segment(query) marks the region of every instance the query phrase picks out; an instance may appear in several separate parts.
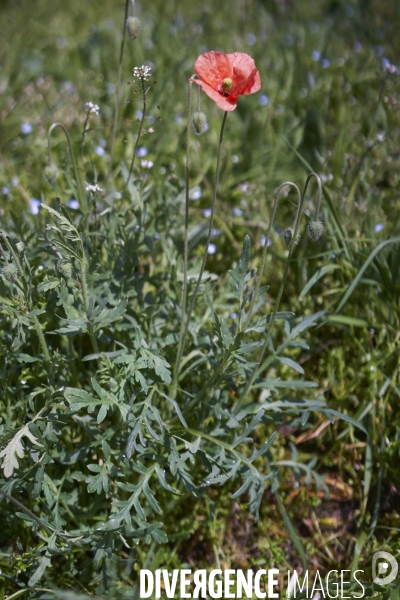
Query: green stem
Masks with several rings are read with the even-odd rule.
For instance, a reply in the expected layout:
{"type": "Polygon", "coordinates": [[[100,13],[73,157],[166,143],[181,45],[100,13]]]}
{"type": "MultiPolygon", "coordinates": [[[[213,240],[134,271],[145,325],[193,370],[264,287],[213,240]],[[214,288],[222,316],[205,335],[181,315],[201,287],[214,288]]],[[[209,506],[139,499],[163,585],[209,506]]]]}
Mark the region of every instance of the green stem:
{"type": "Polygon", "coordinates": [[[49,232],[52,228],[51,226],[47,225],[43,232],[45,241],[46,241],[49,246],[55,253],[59,259],[63,259],[64,258],[62,254],[58,251],[52,241],[52,240],[49,239],[48,234],[48,230],[49,232]]]}
{"type": "Polygon", "coordinates": [[[61,122],[57,122],[52,124],[48,131],[47,139],[48,143],[48,149],[49,165],[53,164],[52,163],[51,154],[51,145],[50,141],[52,132],[56,127],[60,127],[64,133],[66,137],[70,152],[73,165],[74,174],[76,182],[78,199],[81,207],[83,209],[85,197],[84,195],[83,188],[74,153],[71,140],[68,132],[65,126],[61,122]]]}
{"type": "Polygon", "coordinates": [[[90,107],[87,113],[84,125],[80,144],[81,148],[81,158],[82,166],[84,163],[84,153],[85,139],[86,133],[90,130],[87,127],[90,117],[90,107]]]}
{"type": "MultiPolygon", "coordinates": [[[[38,319],[36,316],[32,316],[35,328],[39,338],[39,342],[41,346],[45,361],[50,363],[50,355],[48,349],[43,332],[38,319]]],[[[5,234],[1,232],[1,235],[14,259],[15,262],[21,275],[24,276],[24,271],[21,263],[17,255],[12,246],[9,242],[5,234]]],[[[27,298],[28,306],[31,305],[31,300],[27,293],[27,298]]]]}
{"type": "Polygon", "coordinates": [[[30,587],[26,587],[25,589],[19,590],[10,596],[7,596],[7,600],[14,600],[18,597],[27,592],[38,591],[47,592],[53,595],[54,595],[54,590],[46,588],[30,587]]]}
{"type": "Polygon", "coordinates": [[[1,244],[0,245],[0,251],[4,259],[6,265],[9,265],[9,262],[6,254],[5,253],[3,248],[1,244]]]}
{"type": "MultiPolygon", "coordinates": [[[[293,226],[294,231],[290,245],[287,260],[286,259],[284,274],[281,283],[274,309],[267,332],[266,338],[262,347],[257,365],[262,365],[255,367],[252,374],[247,382],[243,392],[238,401],[235,408],[234,413],[237,413],[245,400],[255,378],[260,375],[264,368],[262,361],[270,340],[272,329],[274,325],[281,300],[289,269],[292,254],[296,242],[306,194],[310,180],[315,177],[318,187],[318,196],[316,214],[317,219],[319,214],[322,197],[322,186],[320,178],[316,173],[310,173],[307,177],[302,195],[299,189],[295,184],[289,182],[282,185],[290,185],[296,189],[298,196],[298,201],[295,219],[293,226]]],[[[280,186],[279,191],[284,187],[280,186]]]]}
{"type": "Polygon", "coordinates": [[[119,61],[118,68],[117,85],[115,106],[114,115],[113,128],[112,133],[110,153],[109,163],[106,180],[105,187],[105,191],[107,191],[109,181],[111,174],[114,151],[116,136],[118,120],[119,105],[120,99],[121,84],[122,72],[123,58],[125,42],[126,30],[126,24],[128,13],[129,0],[126,0],[125,7],[125,13],[123,25],[122,36],[119,61]]]}
{"type": "Polygon", "coordinates": [[[24,274],[24,270],[23,269],[20,261],[19,258],[14,250],[14,249],[8,240],[6,235],[2,232],[0,232],[0,234],[7,246],[18,268],[18,269],[22,276],[24,274]]]}
{"type": "Polygon", "coordinates": [[[89,304],[87,287],[86,272],[86,263],[85,256],[84,253],[81,262],[81,279],[82,291],[85,309],[86,313],[88,312],[89,304]]]}
{"type": "MultiPolygon", "coordinates": [[[[81,279],[82,291],[85,309],[87,317],[88,317],[89,302],[88,293],[86,273],[86,260],[84,248],[82,241],[81,243],[82,258],[81,263],[81,279]]],[[[89,323],[88,330],[94,352],[98,354],[100,352],[98,344],[92,327],[89,323]]]]}
{"type": "Polygon", "coordinates": [[[145,82],[143,78],[141,81],[142,86],[143,98],[143,106],[142,117],[140,122],[139,129],[136,140],[129,172],[122,196],[123,196],[126,191],[128,187],[129,182],[133,172],[134,163],[137,152],[139,142],[142,130],[145,117],[147,103],[146,101],[146,97],[145,82]]]}
{"type": "MultiPolygon", "coordinates": [[[[261,362],[270,340],[271,334],[279,307],[287,277],[292,254],[297,238],[304,198],[301,193],[297,185],[288,181],[286,184],[294,187],[298,195],[298,201],[296,215],[293,228],[294,230],[289,249],[287,260],[286,260],[284,273],[279,290],[270,322],[264,343],[262,347],[257,365],[259,365],[261,362]]],[[[246,383],[245,387],[234,409],[234,414],[237,414],[246,398],[249,391],[258,373],[258,368],[256,366],[246,383]]]]}
{"type": "MultiPolygon", "coordinates": [[[[277,190],[269,224],[267,230],[266,239],[262,254],[260,271],[257,278],[252,299],[244,326],[244,331],[246,331],[252,315],[253,308],[257,298],[265,265],[265,261],[272,227],[274,221],[278,203],[282,190],[287,186],[294,187],[298,193],[298,203],[295,221],[298,215],[301,198],[299,196],[300,192],[297,186],[290,182],[284,182],[277,190]]],[[[228,364],[228,362],[233,350],[231,349],[226,352],[224,357],[214,374],[205,384],[197,396],[197,399],[200,399],[204,396],[205,392],[219,380],[223,374],[228,364]]]]}
{"type": "Polygon", "coordinates": [[[280,185],[275,195],[275,198],[271,215],[266,234],[265,238],[266,237],[261,259],[261,263],[259,271],[257,274],[257,278],[255,288],[248,312],[246,320],[244,326],[244,330],[246,330],[249,324],[251,318],[255,303],[257,299],[260,287],[265,266],[266,257],[269,245],[271,231],[275,217],[279,199],[281,195],[282,190],[286,187],[292,185],[298,189],[296,185],[289,182],[286,182],[280,185]]]}
{"type": "MultiPolygon", "coordinates": [[[[183,273],[183,283],[180,332],[178,348],[177,353],[177,357],[181,356],[182,345],[184,337],[187,296],[188,260],[188,237],[189,215],[189,195],[190,173],[190,142],[191,120],[191,108],[192,86],[192,82],[189,80],[188,97],[187,126],[186,145],[186,186],[185,209],[184,238],[184,250],[183,273]]],[[[175,390],[177,380],[174,371],[174,388],[175,390]]]]}
{"type": "Polygon", "coordinates": [[[205,246],[205,250],[202,261],[199,275],[189,308],[187,315],[179,353],[177,357],[173,380],[173,396],[176,392],[176,388],[179,372],[180,365],[187,335],[191,316],[195,303],[201,282],[207,258],[208,246],[211,239],[215,209],[217,194],[219,179],[221,153],[224,130],[227,116],[228,113],[225,111],[221,126],[217,156],[216,171],[211,210],[211,214],[209,224],[209,228],[205,246]]]}
{"type": "Polygon", "coordinates": [[[22,503],[15,499],[14,497],[0,489],[0,494],[13,503],[20,509],[37,522],[44,529],[49,533],[51,533],[52,529],[48,526],[36,515],[29,509],[25,507],[22,503]]]}

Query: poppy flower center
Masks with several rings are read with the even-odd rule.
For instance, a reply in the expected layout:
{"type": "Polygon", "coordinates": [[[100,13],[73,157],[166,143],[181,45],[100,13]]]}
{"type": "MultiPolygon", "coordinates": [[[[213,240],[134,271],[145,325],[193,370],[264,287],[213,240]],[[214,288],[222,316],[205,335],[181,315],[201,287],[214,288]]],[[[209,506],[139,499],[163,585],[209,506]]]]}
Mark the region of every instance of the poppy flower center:
{"type": "Polygon", "coordinates": [[[225,96],[229,96],[229,93],[231,89],[233,86],[233,82],[231,78],[226,78],[223,80],[223,84],[220,87],[220,93],[225,96]]]}

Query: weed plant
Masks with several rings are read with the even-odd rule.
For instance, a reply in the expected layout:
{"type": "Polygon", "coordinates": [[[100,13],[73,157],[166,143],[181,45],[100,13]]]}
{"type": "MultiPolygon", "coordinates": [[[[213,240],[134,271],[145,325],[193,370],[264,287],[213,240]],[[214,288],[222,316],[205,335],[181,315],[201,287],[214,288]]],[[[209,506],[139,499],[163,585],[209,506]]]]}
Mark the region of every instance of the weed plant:
{"type": "Polygon", "coordinates": [[[373,550],[386,549],[398,555],[399,507],[399,309],[398,154],[395,144],[398,131],[396,43],[388,23],[398,22],[398,5],[329,4],[253,2],[191,7],[182,4],[72,3],[69,19],[60,3],[37,2],[35,19],[27,24],[28,9],[8,4],[2,9],[9,28],[2,57],[1,166],[2,201],[0,306],[2,330],[0,420],[2,548],[0,580],[5,596],[55,597],[55,588],[105,596],[133,597],[139,569],[191,565],[335,568],[369,568],[373,550]],[[262,90],[239,98],[237,109],[227,115],[189,83],[196,57],[209,49],[251,53],[261,74],[262,90]]]}

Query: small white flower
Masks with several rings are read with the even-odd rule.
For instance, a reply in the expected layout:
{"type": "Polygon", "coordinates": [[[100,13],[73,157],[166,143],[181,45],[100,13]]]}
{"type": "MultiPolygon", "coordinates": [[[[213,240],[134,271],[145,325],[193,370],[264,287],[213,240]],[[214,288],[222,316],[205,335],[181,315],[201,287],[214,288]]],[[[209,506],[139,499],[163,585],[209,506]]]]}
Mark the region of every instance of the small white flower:
{"type": "Polygon", "coordinates": [[[385,133],[379,133],[378,135],[377,133],[376,140],[378,142],[384,142],[385,140],[385,133]]]}
{"type": "Polygon", "coordinates": [[[150,169],[152,168],[154,163],[152,161],[144,159],[144,160],[141,161],[141,167],[144,168],[150,169]]]}
{"type": "Polygon", "coordinates": [[[86,110],[91,114],[98,115],[100,109],[98,105],[91,102],[86,102],[85,105],[86,110]]]}
{"type": "Polygon", "coordinates": [[[96,185],[86,185],[86,189],[85,187],[86,192],[90,192],[94,193],[98,192],[102,192],[103,190],[99,185],[95,184],[96,185]]]}
{"type": "Polygon", "coordinates": [[[138,78],[139,80],[146,81],[152,76],[150,67],[143,65],[140,67],[135,67],[133,70],[133,74],[134,78],[138,78]]]}
{"type": "Polygon", "coordinates": [[[382,58],[382,67],[384,72],[395,75],[400,73],[400,70],[394,65],[386,58],[382,58]]]}

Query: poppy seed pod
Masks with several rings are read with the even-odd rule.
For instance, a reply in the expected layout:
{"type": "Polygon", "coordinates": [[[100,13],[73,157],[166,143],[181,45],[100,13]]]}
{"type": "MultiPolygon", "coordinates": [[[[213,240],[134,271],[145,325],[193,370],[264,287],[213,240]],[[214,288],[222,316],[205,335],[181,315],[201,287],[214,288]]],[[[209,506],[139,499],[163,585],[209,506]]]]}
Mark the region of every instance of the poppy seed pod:
{"type": "Polygon", "coordinates": [[[17,279],[18,275],[18,269],[16,265],[17,264],[11,263],[6,265],[5,265],[2,270],[2,274],[7,281],[14,284],[17,279]]]}
{"type": "Polygon", "coordinates": [[[72,265],[67,259],[63,258],[62,258],[58,260],[57,265],[57,270],[67,279],[72,279],[73,269],[72,265]]]}
{"type": "Polygon", "coordinates": [[[310,220],[307,226],[307,227],[308,234],[311,241],[315,242],[322,236],[324,228],[324,225],[322,221],[318,219],[314,219],[316,220],[310,220]]]}
{"type": "Polygon", "coordinates": [[[140,20],[136,17],[131,16],[127,19],[126,24],[126,28],[130,38],[134,41],[138,36],[140,32],[141,28],[142,25],[140,20]]]}
{"type": "MultiPolygon", "coordinates": [[[[294,232],[295,231],[291,228],[287,228],[289,229],[286,229],[283,236],[286,247],[289,248],[291,243],[294,232]]],[[[294,247],[295,246],[300,242],[301,236],[298,232],[294,243],[294,247]]]]}
{"type": "Polygon", "coordinates": [[[207,118],[204,112],[200,111],[198,111],[193,114],[192,119],[193,126],[194,130],[197,135],[201,135],[203,133],[205,128],[207,124],[207,118]]]}
{"type": "Polygon", "coordinates": [[[53,164],[52,164],[45,166],[44,172],[44,176],[47,181],[53,186],[56,182],[58,171],[57,167],[53,164]]]}

